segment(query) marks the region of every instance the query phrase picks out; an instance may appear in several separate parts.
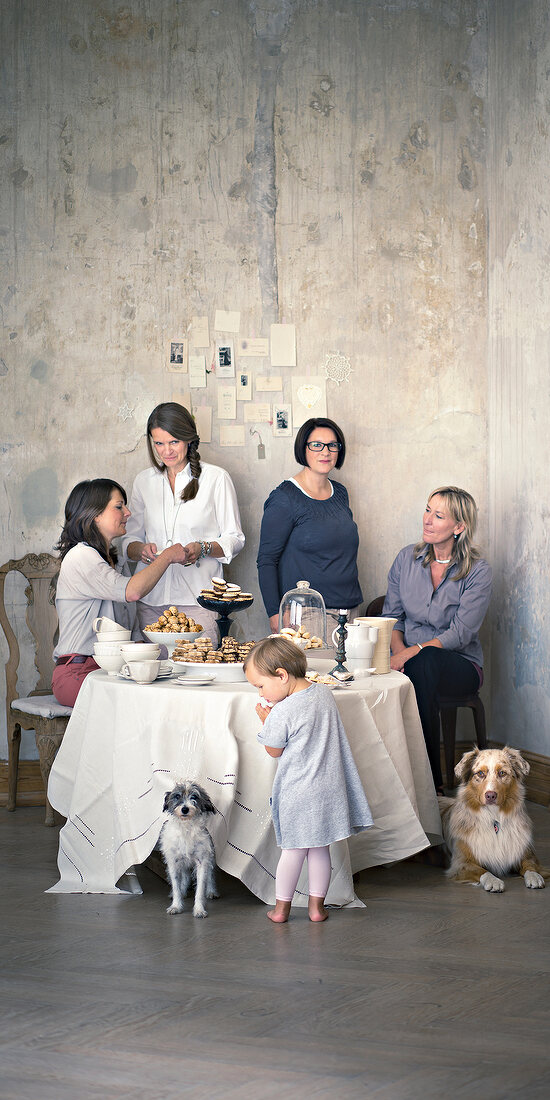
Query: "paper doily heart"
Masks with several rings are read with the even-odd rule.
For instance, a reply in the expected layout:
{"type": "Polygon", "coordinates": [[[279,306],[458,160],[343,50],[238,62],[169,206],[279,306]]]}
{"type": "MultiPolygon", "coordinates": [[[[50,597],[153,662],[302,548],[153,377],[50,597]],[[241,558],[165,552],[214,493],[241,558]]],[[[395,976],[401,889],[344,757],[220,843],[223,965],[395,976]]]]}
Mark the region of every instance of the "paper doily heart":
{"type": "Polygon", "coordinates": [[[299,400],[307,409],[311,409],[319,402],[322,397],[322,391],[318,386],[310,384],[306,384],[299,387],[297,391],[297,395],[299,400]]]}

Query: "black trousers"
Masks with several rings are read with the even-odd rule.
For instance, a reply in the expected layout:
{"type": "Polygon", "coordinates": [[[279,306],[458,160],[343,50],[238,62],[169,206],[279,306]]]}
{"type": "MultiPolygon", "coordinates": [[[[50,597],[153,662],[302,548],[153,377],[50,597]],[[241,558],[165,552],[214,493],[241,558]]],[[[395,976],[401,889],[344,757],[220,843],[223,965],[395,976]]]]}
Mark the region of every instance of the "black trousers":
{"type": "Polygon", "coordinates": [[[439,788],[443,784],[440,761],[440,720],[437,699],[438,695],[462,696],[466,697],[478,691],[480,685],[478,671],[471,662],[460,654],[432,646],[428,646],[406,662],[403,672],[410,678],[414,686],[420,718],[435,786],[439,788]]]}

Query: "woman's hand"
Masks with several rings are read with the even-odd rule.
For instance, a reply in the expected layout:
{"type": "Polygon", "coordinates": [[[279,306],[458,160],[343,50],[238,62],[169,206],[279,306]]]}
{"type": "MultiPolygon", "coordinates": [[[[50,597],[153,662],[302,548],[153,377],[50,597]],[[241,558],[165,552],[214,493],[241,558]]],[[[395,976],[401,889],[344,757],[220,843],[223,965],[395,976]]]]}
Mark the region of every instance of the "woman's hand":
{"type": "Polygon", "coordinates": [[[150,564],[157,555],[157,545],[153,543],[145,543],[142,547],[139,560],[145,564],[150,564]]]}
{"type": "Polygon", "coordinates": [[[417,655],[420,651],[417,645],[414,645],[410,647],[405,647],[391,656],[390,663],[391,669],[394,670],[403,672],[406,662],[411,658],[417,655]]]}
{"type": "Polygon", "coordinates": [[[274,633],[278,632],[279,626],[279,614],[277,613],[269,618],[271,632],[274,633]]]}
{"type": "Polygon", "coordinates": [[[201,556],[202,548],[200,542],[192,542],[184,546],[187,554],[187,559],[185,564],[190,565],[194,564],[201,556]]]}

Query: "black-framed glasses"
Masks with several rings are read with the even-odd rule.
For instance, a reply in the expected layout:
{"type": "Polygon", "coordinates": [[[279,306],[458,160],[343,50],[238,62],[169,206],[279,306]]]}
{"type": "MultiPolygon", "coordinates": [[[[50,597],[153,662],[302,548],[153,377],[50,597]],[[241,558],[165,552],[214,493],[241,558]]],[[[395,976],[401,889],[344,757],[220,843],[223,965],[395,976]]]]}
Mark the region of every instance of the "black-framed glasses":
{"type": "Polygon", "coordinates": [[[326,447],[329,452],[339,452],[342,446],[340,442],[336,441],[333,441],[326,443],[319,441],[308,441],[306,445],[309,450],[316,452],[322,452],[326,447]]]}

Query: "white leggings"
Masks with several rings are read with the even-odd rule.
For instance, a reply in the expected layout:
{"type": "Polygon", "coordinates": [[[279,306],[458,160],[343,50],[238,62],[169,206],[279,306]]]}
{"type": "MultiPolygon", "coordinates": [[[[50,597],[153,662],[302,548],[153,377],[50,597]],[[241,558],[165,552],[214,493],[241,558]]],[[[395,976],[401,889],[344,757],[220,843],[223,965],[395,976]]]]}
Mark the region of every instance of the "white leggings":
{"type": "Polygon", "coordinates": [[[294,894],[305,858],[307,857],[308,869],[309,895],[314,897],[325,898],[330,883],[331,869],[329,846],[291,849],[282,849],[276,873],[276,900],[291,902],[294,894]]]}

